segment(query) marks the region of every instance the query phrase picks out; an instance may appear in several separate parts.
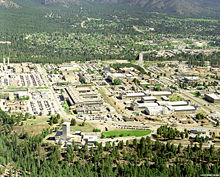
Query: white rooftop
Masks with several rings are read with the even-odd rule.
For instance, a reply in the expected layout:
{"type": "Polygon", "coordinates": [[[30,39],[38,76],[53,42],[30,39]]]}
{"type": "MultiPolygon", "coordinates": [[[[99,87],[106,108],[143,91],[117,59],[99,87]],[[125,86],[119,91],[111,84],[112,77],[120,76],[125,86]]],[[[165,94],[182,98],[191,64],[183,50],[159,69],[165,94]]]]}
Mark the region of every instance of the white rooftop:
{"type": "Polygon", "coordinates": [[[114,77],[121,78],[125,77],[125,74],[119,73],[112,73],[111,75],[114,77]]]}
{"type": "Polygon", "coordinates": [[[141,92],[137,93],[127,93],[126,96],[129,97],[134,97],[141,96],[139,97],[144,96],[145,96],[145,93],[141,92]]]}
{"type": "Polygon", "coordinates": [[[173,94],[169,91],[152,91],[151,94],[152,95],[156,96],[163,95],[169,95],[173,94]]]}
{"type": "Polygon", "coordinates": [[[174,101],[172,102],[168,102],[167,101],[168,105],[173,106],[186,105],[188,105],[188,102],[184,101],[174,101]]]}
{"type": "Polygon", "coordinates": [[[145,96],[144,95],[143,100],[156,100],[158,99],[154,96],[145,96]]]}
{"type": "Polygon", "coordinates": [[[156,102],[160,105],[174,106],[183,106],[188,105],[188,102],[184,101],[158,101],[156,102]]]}
{"type": "Polygon", "coordinates": [[[139,102],[138,107],[158,107],[158,104],[156,103],[140,103],[139,102]]]}
{"type": "Polygon", "coordinates": [[[70,125],[70,122],[65,122],[61,125],[70,125]]]}
{"type": "Polygon", "coordinates": [[[97,141],[98,137],[99,136],[84,135],[86,136],[83,136],[84,141],[86,139],[89,141],[97,141]]]}
{"type": "Polygon", "coordinates": [[[149,106],[145,108],[149,110],[149,111],[162,110],[165,108],[162,106],[157,106],[151,107],[153,106],[149,106]]]}
{"type": "Polygon", "coordinates": [[[171,107],[175,110],[173,111],[190,111],[193,110],[191,111],[195,110],[195,107],[194,106],[180,106],[176,107],[171,107]]]}
{"type": "Polygon", "coordinates": [[[220,95],[218,95],[213,93],[211,94],[205,94],[208,96],[214,99],[220,99],[220,95]]]}

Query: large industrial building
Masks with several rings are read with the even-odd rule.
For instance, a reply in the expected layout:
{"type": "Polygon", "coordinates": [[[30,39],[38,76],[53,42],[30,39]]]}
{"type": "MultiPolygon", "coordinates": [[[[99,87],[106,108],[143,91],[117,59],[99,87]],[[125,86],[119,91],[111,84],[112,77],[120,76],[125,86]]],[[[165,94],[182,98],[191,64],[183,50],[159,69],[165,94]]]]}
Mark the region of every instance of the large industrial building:
{"type": "Polygon", "coordinates": [[[162,106],[184,106],[188,105],[188,102],[186,101],[157,101],[158,104],[162,106]]]}
{"type": "Polygon", "coordinates": [[[213,103],[219,103],[220,101],[220,96],[216,94],[212,93],[213,94],[206,94],[205,97],[206,100],[213,103]]]}
{"type": "Polygon", "coordinates": [[[146,109],[148,107],[158,107],[158,103],[139,103],[135,102],[131,104],[131,108],[134,110],[141,109],[146,109]]]}
{"type": "Polygon", "coordinates": [[[155,107],[146,107],[145,112],[149,115],[162,115],[170,113],[169,112],[167,108],[163,106],[157,106],[155,107]]]}
{"type": "Polygon", "coordinates": [[[193,106],[167,106],[168,109],[173,112],[193,112],[197,109],[193,106]]]}
{"type": "Polygon", "coordinates": [[[157,98],[154,96],[144,96],[146,97],[142,97],[141,100],[143,102],[153,101],[157,101],[157,98]]]}
{"type": "Polygon", "coordinates": [[[69,87],[65,89],[68,97],[66,99],[69,103],[71,105],[70,108],[77,113],[85,113],[89,114],[102,111],[103,102],[99,94],[90,86],[76,85],[78,86],[69,86],[69,87]]]}

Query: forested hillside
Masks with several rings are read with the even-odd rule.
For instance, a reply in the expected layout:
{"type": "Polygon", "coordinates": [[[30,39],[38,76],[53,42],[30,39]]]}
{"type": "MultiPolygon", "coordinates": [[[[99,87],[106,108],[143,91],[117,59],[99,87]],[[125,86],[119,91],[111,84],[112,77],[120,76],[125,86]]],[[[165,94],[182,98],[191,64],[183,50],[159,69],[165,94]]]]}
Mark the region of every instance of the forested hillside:
{"type": "Polygon", "coordinates": [[[206,49],[219,48],[220,25],[219,21],[219,17],[213,18],[201,16],[197,17],[189,18],[184,15],[179,16],[147,11],[143,8],[121,4],[84,1],[58,1],[61,3],[51,3],[56,1],[48,1],[45,3],[39,0],[13,0],[20,7],[16,8],[9,8],[1,7],[0,14],[0,56],[10,57],[11,61],[18,62],[24,61],[45,62],[60,62],[74,60],[107,59],[134,59],[143,51],[172,50],[183,44],[174,41],[188,39],[196,41],[205,41],[207,45],[199,49],[206,49]],[[61,2],[67,2],[65,5],[61,2]]]}
{"type": "MultiPolygon", "coordinates": [[[[52,145],[43,142],[43,138],[51,132],[49,129],[45,130],[39,135],[31,137],[27,133],[17,134],[14,130],[14,126],[22,126],[21,122],[25,120],[19,115],[9,115],[0,110],[0,121],[1,125],[0,130],[1,131],[0,138],[0,172],[2,176],[11,176],[15,175],[24,176],[54,176],[59,177],[66,176],[70,177],[75,176],[126,176],[136,176],[163,177],[174,176],[178,177],[185,176],[199,176],[202,174],[220,174],[220,150],[215,149],[215,147],[205,148],[202,147],[202,142],[198,145],[192,143],[187,147],[183,147],[180,143],[177,147],[169,142],[165,144],[157,140],[153,141],[149,137],[140,139],[140,141],[134,140],[125,144],[121,142],[112,145],[108,144],[104,147],[100,144],[97,144],[97,147],[89,149],[86,145],[80,148],[74,143],[66,149],[61,149],[59,145],[52,145]]],[[[169,131],[174,131],[171,127],[169,131]]],[[[164,132],[166,129],[162,128],[164,132]]]]}
{"type": "Polygon", "coordinates": [[[220,2],[215,0],[165,0],[167,1],[161,0],[96,0],[100,2],[119,3],[123,3],[128,4],[134,6],[138,6],[157,11],[162,11],[168,13],[172,13],[189,15],[196,14],[205,14],[209,15],[211,14],[215,14],[217,15],[220,11],[220,2]]]}

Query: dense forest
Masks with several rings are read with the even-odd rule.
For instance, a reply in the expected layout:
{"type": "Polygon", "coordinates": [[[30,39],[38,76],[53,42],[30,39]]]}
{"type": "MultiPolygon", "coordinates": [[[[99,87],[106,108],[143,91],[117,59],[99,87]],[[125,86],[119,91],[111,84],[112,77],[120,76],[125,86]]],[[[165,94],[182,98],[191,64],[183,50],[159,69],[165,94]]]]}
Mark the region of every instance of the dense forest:
{"type": "MultiPolygon", "coordinates": [[[[68,8],[62,6],[57,4],[42,5],[39,1],[17,0],[16,3],[22,7],[18,8],[10,8],[8,9],[0,7],[0,57],[10,57],[12,62],[21,62],[30,61],[43,63],[48,62],[60,63],[65,61],[98,59],[102,60],[111,59],[135,59],[141,51],[164,50],[174,50],[176,45],[182,45],[177,42],[171,42],[174,40],[192,39],[196,41],[208,41],[207,45],[203,49],[219,48],[219,43],[220,25],[218,17],[214,18],[202,17],[190,18],[183,16],[174,16],[161,13],[154,13],[140,7],[133,7],[120,4],[108,4],[93,2],[93,4],[87,1],[80,1],[79,3],[69,4],[68,8]]],[[[151,56],[146,56],[147,60],[155,60],[158,58],[151,56]]],[[[220,59],[218,54],[217,60],[220,59]]],[[[178,56],[173,56],[178,59],[178,56]]]]}
{"type": "Polygon", "coordinates": [[[156,57],[152,56],[149,54],[145,54],[144,56],[144,60],[149,61],[156,61],[154,60],[160,61],[164,61],[166,60],[171,61],[176,60],[181,62],[182,61],[187,61],[188,64],[194,66],[205,66],[205,61],[210,61],[210,64],[213,66],[219,66],[220,64],[220,52],[216,52],[209,54],[210,55],[199,53],[201,54],[196,54],[192,55],[192,54],[183,53],[177,54],[173,56],[164,58],[165,57],[156,57]]]}
{"type": "MultiPolygon", "coordinates": [[[[202,143],[198,146],[192,143],[186,147],[183,147],[180,143],[177,147],[169,142],[165,143],[158,140],[153,140],[149,137],[143,138],[140,140],[127,141],[125,145],[122,141],[113,144],[107,143],[105,147],[101,144],[97,143],[96,147],[92,148],[88,148],[87,145],[80,147],[73,142],[72,146],[68,146],[67,149],[61,149],[59,145],[52,145],[43,141],[44,137],[50,133],[49,129],[43,131],[42,134],[35,136],[29,136],[26,132],[19,135],[13,130],[13,126],[18,126],[22,120],[17,115],[10,115],[0,110],[1,133],[0,136],[0,171],[2,175],[11,176],[15,174],[22,176],[93,176],[152,176],[158,177],[173,176],[179,177],[184,176],[189,176],[194,177],[203,174],[220,174],[220,151],[213,146],[209,148],[203,148],[202,143]],[[5,174],[7,170],[9,175],[5,174]]],[[[163,126],[158,131],[160,135],[164,134],[179,136],[181,136],[181,133],[163,126]]]]}

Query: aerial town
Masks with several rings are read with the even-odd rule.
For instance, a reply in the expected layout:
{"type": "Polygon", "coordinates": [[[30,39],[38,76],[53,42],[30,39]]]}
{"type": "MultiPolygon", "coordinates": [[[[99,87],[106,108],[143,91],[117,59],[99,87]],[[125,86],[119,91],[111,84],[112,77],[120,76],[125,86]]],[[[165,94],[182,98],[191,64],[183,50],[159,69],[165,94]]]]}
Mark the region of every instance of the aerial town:
{"type": "Polygon", "coordinates": [[[1,109],[10,114],[25,114],[29,119],[22,123],[28,126],[32,130],[38,129],[42,125],[46,125],[54,128],[52,132],[45,138],[46,142],[54,144],[61,144],[64,149],[73,142],[82,145],[86,144],[90,147],[95,146],[96,142],[105,144],[108,142],[115,142],[131,140],[137,138],[149,136],[153,138],[158,135],[157,129],[162,126],[170,126],[182,132],[187,131],[189,135],[178,140],[173,140],[174,144],[182,143],[183,146],[190,144],[190,139],[202,137],[206,140],[204,146],[208,147],[214,143],[216,147],[220,147],[220,131],[218,127],[220,119],[220,71],[219,67],[210,66],[209,61],[205,62],[205,67],[193,67],[185,62],[174,61],[154,62],[143,62],[142,55],[138,59],[132,63],[126,60],[107,61],[98,61],[74,62],[59,64],[38,64],[29,62],[27,63],[10,63],[10,58],[4,58],[0,66],[1,71],[0,75],[1,85],[0,98],[1,109]],[[145,133],[137,136],[127,133],[132,130],[141,131],[145,133]],[[52,121],[55,116],[63,121],[52,121]],[[113,134],[118,131],[120,134],[113,134]]]}

